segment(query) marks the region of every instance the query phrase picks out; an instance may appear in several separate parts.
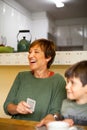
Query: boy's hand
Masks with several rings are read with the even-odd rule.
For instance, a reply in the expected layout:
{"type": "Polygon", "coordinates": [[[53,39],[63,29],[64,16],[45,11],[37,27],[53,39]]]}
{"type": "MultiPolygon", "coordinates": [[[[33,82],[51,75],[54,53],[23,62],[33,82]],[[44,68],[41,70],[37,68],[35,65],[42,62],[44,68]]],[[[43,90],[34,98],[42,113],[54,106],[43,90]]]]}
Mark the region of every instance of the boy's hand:
{"type": "Polygon", "coordinates": [[[66,122],[71,126],[75,125],[74,124],[74,121],[71,119],[65,119],[62,121],[66,122]]]}

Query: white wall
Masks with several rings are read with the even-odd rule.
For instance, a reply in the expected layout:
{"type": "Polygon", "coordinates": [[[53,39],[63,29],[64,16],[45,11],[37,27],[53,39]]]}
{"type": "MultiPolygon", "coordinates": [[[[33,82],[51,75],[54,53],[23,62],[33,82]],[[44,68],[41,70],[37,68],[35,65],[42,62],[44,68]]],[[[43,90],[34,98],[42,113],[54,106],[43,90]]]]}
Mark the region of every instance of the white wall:
{"type": "Polygon", "coordinates": [[[33,13],[32,16],[32,32],[33,40],[37,39],[38,38],[47,38],[48,26],[48,20],[47,16],[45,12],[42,12],[38,13],[33,13]]]}
{"type": "MultiPolygon", "coordinates": [[[[48,18],[46,14],[46,12],[44,12],[36,13],[32,14],[22,7],[17,3],[13,0],[4,0],[4,2],[1,0],[0,1],[0,44],[1,42],[1,37],[4,37],[6,42],[6,45],[9,46],[14,47],[16,51],[17,49],[17,35],[20,29],[21,30],[30,30],[30,31],[32,35],[32,40],[34,40],[38,38],[47,38],[48,26],[48,18]]],[[[30,34],[28,38],[28,34],[23,34],[27,36],[27,41],[29,37],[29,41],[30,39],[30,34]]],[[[19,36],[19,41],[22,37],[20,38],[19,36]]]]}
{"type": "Polygon", "coordinates": [[[19,30],[26,29],[30,29],[31,31],[31,17],[28,16],[28,17],[17,10],[6,3],[5,3],[1,1],[0,2],[0,38],[1,36],[5,37],[5,38],[7,42],[6,44],[9,46],[11,46],[15,48],[16,51],[17,43],[17,34],[19,30]]]}

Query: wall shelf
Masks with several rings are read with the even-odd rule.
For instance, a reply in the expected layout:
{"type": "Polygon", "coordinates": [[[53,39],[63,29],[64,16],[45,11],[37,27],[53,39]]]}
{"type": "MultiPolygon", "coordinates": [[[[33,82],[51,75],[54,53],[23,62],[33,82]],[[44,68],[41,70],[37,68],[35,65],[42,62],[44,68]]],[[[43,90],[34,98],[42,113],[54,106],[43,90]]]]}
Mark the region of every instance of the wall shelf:
{"type": "Polygon", "coordinates": [[[29,65],[28,58],[28,53],[27,52],[24,52],[20,53],[1,53],[0,56],[0,65],[29,65]]]}
{"type": "Polygon", "coordinates": [[[57,65],[70,65],[82,60],[87,60],[87,51],[60,51],[58,52],[57,50],[55,59],[54,64],[57,65]]]}
{"type": "MultiPolygon", "coordinates": [[[[82,60],[87,60],[87,51],[57,51],[56,54],[55,60],[53,64],[54,65],[70,65],[82,60]]],[[[8,65],[19,65],[17,66],[24,65],[29,65],[28,58],[28,52],[23,52],[19,53],[0,53],[0,66],[5,65],[5,66],[8,65]]]]}

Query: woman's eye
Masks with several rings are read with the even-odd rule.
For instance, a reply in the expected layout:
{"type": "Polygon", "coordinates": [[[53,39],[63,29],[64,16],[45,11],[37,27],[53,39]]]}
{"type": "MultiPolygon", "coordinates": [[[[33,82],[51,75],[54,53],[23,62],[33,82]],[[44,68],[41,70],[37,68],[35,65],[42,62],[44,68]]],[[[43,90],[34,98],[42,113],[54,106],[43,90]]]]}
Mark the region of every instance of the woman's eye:
{"type": "Polygon", "coordinates": [[[36,53],[40,53],[40,51],[36,50],[34,51],[29,51],[29,54],[36,53]]]}
{"type": "Polygon", "coordinates": [[[39,53],[39,51],[35,51],[35,53],[39,53]]]}

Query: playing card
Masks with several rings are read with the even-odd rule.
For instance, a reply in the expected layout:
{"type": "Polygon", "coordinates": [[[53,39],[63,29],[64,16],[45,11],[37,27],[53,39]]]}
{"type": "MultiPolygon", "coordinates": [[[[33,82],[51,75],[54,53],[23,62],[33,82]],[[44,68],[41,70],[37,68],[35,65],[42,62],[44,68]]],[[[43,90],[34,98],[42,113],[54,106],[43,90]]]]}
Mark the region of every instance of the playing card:
{"type": "Polygon", "coordinates": [[[36,102],[36,101],[30,98],[27,98],[27,102],[30,106],[30,108],[34,113],[36,102]]]}

